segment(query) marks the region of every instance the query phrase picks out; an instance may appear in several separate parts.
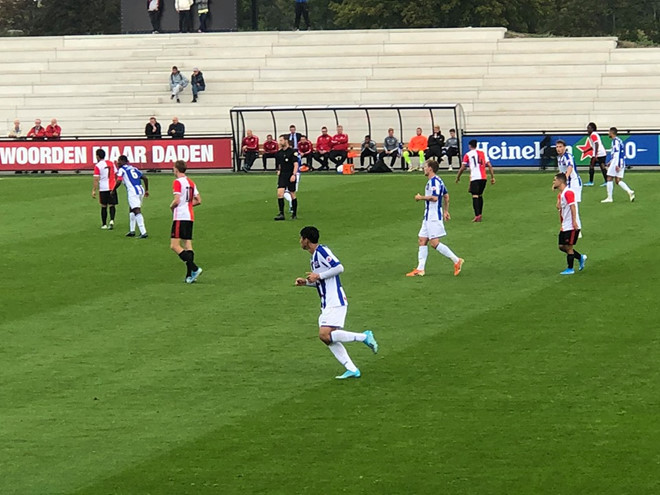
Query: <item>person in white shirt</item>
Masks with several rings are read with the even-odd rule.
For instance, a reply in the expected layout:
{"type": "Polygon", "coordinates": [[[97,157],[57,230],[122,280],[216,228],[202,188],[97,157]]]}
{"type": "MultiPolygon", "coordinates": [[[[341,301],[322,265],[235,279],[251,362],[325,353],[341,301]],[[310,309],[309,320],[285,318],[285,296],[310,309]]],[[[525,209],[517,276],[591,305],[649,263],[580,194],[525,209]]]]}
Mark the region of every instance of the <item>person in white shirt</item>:
{"type": "Polygon", "coordinates": [[[566,146],[566,142],[562,139],[558,139],[555,144],[557,155],[557,162],[559,171],[565,174],[567,178],[567,187],[574,192],[577,203],[581,202],[582,186],[582,182],[577,172],[572,153],[569,152],[566,146]]]}
{"type": "Polygon", "coordinates": [[[101,214],[102,224],[101,229],[106,230],[112,230],[114,227],[114,221],[118,200],[115,188],[116,183],[117,169],[115,164],[110,160],[105,160],[106,154],[103,149],[96,149],[96,155],[97,163],[94,168],[93,179],[92,198],[96,198],[96,191],[99,190],[99,202],[101,206],[101,214]],[[110,214],[110,222],[107,224],[108,206],[110,214]]]}
{"type": "Polygon", "coordinates": [[[583,270],[586,262],[587,256],[578,252],[573,248],[578,240],[581,227],[578,204],[574,192],[568,188],[566,175],[560,172],[554,176],[553,183],[553,189],[559,191],[556,206],[559,213],[561,227],[558,238],[559,249],[567,254],[567,268],[559,274],[564,275],[572,275],[575,273],[574,268],[574,261],[579,260],[579,271],[583,270]]]}
{"type": "Polygon", "coordinates": [[[155,34],[159,33],[161,29],[160,25],[161,19],[161,0],[147,0],[147,8],[151,24],[153,29],[152,33],[155,34]]]}
{"type": "Polygon", "coordinates": [[[372,331],[368,330],[362,333],[351,332],[344,330],[344,325],[348,302],[339,277],[344,268],[337,258],[327,246],[319,244],[320,233],[316,227],[306,226],[300,232],[300,244],[302,249],[308,251],[311,255],[311,272],[307,273],[305,278],[300,277],[295,280],[295,286],[307,286],[316,288],[321,300],[321,314],[319,318],[319,339],[326,344],[338,361],[347,369],[343,374],[336,377],[337,379],[358,378],[362,375],[360,370],[355,366],[343,344],[345,342],[362,342],[371,349],[374,354],[378,352],[378,346],[372,331]]]}
{"type": "Polygon", "coordinates": [[[194,0],[174,0],[175,9],[178,13],[179,17],[179,32],[184,33],[192,32],[193,27],[192,6],[194,4],[194,0]]]}
{"type": "Polygon", "coordinates": [[[587,125],[587,131],[589,134],[587,140],[591,148],[592,152],[589,169],[589,181],[584,186],[593,186],[594,184],[593,180],[595,173],[595,164],[598,164],[601,170],[604,180],[602,186],[605,186],[607,181],[606,165],[606,157],[607,153],[599,134],[597,132],[597,127],[595,123],[591,122],[587,125]]]}
{"type": "Polygon", "coordinates": [[[623,142],[618,136],[618,129],[612,126],[609,131],[609,136],[612,141],[610,154],[611,158],[608,163],[607,180],[607,198],[601,201],[601,203],[609,203],[613,202],[613,198],[614,182],[620,186],[629,196],[630,201],[633,202],[635,198],[635,193],[623,180],[626,165],[625,158],[625,152],[623,142]]]}

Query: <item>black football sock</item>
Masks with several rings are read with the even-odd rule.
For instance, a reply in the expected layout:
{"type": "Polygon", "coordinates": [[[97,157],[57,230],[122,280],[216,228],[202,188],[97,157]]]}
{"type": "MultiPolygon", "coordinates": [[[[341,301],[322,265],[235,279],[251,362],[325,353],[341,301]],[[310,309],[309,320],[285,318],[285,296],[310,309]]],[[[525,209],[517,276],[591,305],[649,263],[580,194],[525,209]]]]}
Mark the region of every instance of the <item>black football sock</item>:
{"type": "Polygon", "coordinates": [[[294,198],[292,201],[292,206],[293,214],[296,215],[297,215],[297,208],[298,202],[297,198],[294,198]]]}
{"type": "Polygon", "coordinates": [[[102,207],[101,209],[101,213],[102,225],[106,225],[107,221],[107,207],[102,207]]]}
{"type": "Polygon", "coordinates": [[[115,214],[116,210],[115,206],[111,206],[109,207],[110,217],[111,221],[114,221],[115,217],[115,214]]]}
{"type": "Polygon", "coordinates": [[[604,182],[607,182],[607,173],[605,169],[601,167],[601,171],[604,179],[604,182]]]}
{"type": "Polygon", "coordinates": [[[483,212],[484,199],[481,195],[479,198],[479,215],[481,216],[483,212]]]}
{"type": "Polygon", "coordinates": [[[180,259],[186,263],[187,272],[185,276],[190,277],[192,272],[192,260],[191,251],[190,251],[185,250],[180,253],[179,254],[180,259]]]}
{"type": "Polygon", "coordinates": [[[589,182],[592,183],[593,183],[594,175],[595,171],[593,166],[592,165],[589,169],[589,182]]]}
{"type": "Polygon", "coordinates": [[[574,267],[574,254],[567,254],[567,264],[569,269],[573,269],[574,267]]]}
{"type": "Polygon", "coordinates": [[[580,261],[582,256],[580,253],[575,250],[574,251],[573,256],[574,254],[574,259],[580,261]]]}
{"type": "Polygon", "coordinates": [[[192,271],[196,271],[198,270],[198,266],[194,263],[194,251],[191,250],[187,251],[190,253],[190,263],[192,271]]]}
{"type": "Polygon", "coordinates": [[[278,198],[278,201],[279,211],[282,216],[284,213],[284,198],[278,198]]]}
{"type": "Polygon", "coordinates": [[[475,215],[475,217],[479,215],[479,198],[477,197],[473,197],[472,200],[473,204],[473,208],[475,215]]]}

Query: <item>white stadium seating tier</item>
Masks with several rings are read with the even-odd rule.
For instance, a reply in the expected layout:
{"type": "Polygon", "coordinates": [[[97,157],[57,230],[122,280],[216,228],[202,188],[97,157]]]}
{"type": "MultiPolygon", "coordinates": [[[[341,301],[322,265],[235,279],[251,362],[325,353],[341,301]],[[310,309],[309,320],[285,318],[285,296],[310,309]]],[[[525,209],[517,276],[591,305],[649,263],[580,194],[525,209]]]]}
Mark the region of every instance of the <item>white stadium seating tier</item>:
{"type": "MultiPolygon", "coordinates": [[[[58,118],[66,135],[140,135],[150,115],[156,115],[165,127],[175,114],[186,124],[189,133],[231,132],[229,108],[241,105],[391,104],[453,102],[462,104],[466,112],[468,131],[582,129],[588,120],[629,129],[657,126],[655,116],[660,107],[653,99],[660,80],[660,49],[618,49],[615,38],[505,38],[505,28],[436,29],[229,33],[0,38],[0,61],[4,69],[0,77],[0,111],[7,128],[14,118],[21,118],[26,129],[34,118],[58,118]],[[188,76],[196,65],[204,72],[208,88],[193,105],[189,88],[182,96],[180,105],[169,99],[168,80],[171,65],[176,65],[188,76]]],[[[268,122],[255,122],[255,128],[268,128],[268,122]]]]}

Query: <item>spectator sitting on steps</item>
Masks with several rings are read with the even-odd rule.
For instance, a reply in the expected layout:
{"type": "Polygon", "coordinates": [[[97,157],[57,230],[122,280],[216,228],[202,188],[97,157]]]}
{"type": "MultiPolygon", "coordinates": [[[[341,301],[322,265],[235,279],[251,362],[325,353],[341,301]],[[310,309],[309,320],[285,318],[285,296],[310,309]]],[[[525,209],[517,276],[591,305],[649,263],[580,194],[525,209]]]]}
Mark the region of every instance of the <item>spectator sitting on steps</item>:
{"type": "Polygon", "coordinates": [[[46,136],[48,140],[59,140],[61,137],[62,128],[58,124],[57,119],[53,118],[50,123],[46,128],[46,136]]]}
{"type": "Polygon", "coordinates": [[[159,139],[162,137],[161,132],[161,125],[157,121],[156,117],[151,117],[145,127],[145,136],[149,139],[159,139]]]}
{"type": "Polygon", "coordinates": [[[35,119],[35,124],[28,132],[27,137],[36,140],[44,140],[46,136],[46,130],[42,127],[40,119],[35,119]]]}
{"type": "Polygon", "coordinates": [[[173,66],[170,78],[171,99],[176,98],[176,102],[180,103],[179,95],[189,83],[188,79],[178,70],[177,66],[173,66]]]}
{"type": "Polygon", "coordinates": [[[16,118],[13,122],[13,126],[10,129],[8,133],[8,137],[16,139],[20,139],[23,138],[24,140],[24,136],[22,136],[22,130],[20,124],[20,120],[16,118]]]}
{"type": "Polygon", "coordinates": [[[180,139],[184,138],[185,130],[185,125],[179,121],[178,117],[174,116],[172,122],[168,128],[168,135],[174,139],[180,139]]]}
{"type": "Polygon", "coordinates": [[[198,102],[198,93],[204,91],[205,91],[205,81],[202,72],[196,67],[195,67],[192,74],[191,78],[191,82],[193,97],[192,103],[198,102]]]}

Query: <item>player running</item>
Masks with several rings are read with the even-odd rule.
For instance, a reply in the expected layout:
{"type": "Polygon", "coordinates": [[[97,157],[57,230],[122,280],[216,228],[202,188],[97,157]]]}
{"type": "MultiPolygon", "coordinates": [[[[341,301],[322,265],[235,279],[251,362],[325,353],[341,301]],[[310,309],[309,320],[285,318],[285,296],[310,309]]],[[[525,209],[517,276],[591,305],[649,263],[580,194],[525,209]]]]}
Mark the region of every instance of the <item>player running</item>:
{"type": "Polygon", "coordinates": [[[173,215],[170,247],[186,264],[186,275],[185,282],[189,284],[195,282],[203,270],[194,263],[194,253],[192,243],[194,219],[194,207],[201,204],[201,197],[195,183],[185,175],[187,168],[185,161],[179,160],[174,163],[173,171],[176,178],[173,183],[173,190],[174,198],[170,205],[173,215]]]}
{"type": "Polygon", "coordinates": [[[423,222],[419,234],[418,267],[405,275],[408,277],[425,276],[425,266],[428,254],[428,244],[440,253],[454,262],[454,275],[457,276],[461,271],[464,260],[456,256],[449,247],[440,242],[440,238],[446,235],[443,220],[450,220],[449,207],[449,195],[442,179],[436,175],[440,164],[434,160],[426,160],[423,169],[425,175],[428,179],[425,189],[425,195],[415,194],[415,201],[425,201],[425,209],[423,222]],[[443,213],[443,200],[444,202],[444,216],[443,213]]]}
{"type": "Polygon", "coordinates": [[[592,150],[592,154],[589,169],[589,181],[583,185],[588,186],[593,186],[594,184],[595,164],[598,163],[604,179],[602,186],[606,185],[607,180],[606,165],[605,167],[607,153],[599,134],[597,132],[597,127],[595,123],[591,122],[587,126],[587,132],[589,133],[588,142],[592,150]]]}
{"type": "Polygon", "coordinates": [[[574,260],[577,259],[579,263],[579,271],[583,270],[587,259],[587,255],[578,253],[573,247],[577,243],[581,225],[579,215],[578,204],[573,191],[568,188],[566,175],[560,172],[554,176],[553,185],[553,190],[559,190],[559,194],[557,200],[557,208],[559,212],[561,228],[558,238],[559,249],[567,254],[567,268],[559,274],[564,275],[572,275],[575,273],[574,268],[574,260]]]}
{"type": "Polygon", "coordinates": [[[612,142],[610,154],[611,158],[608,164],[607,179],[607,198],[601,201],[601,203],[609,203],[613,202],[614,181],[628,194],[631,202],[635,201],[635,192],[622,180],[623,178],[626,166],[625,159],[625,153],[622,140],[618,136],[618,131],[616,127],[611,127],[609,131],[609,136],[612,140],[612,142]]]}
{"type": "Polygon", "coordinates": [[[344,271],[344,267],[327,246],[319,244],[320,235],[318,229],[312,226],[306,226],[300,232],[300,244],[302,249],[308,251],[311,255],[311,272],[308,272],[306,278],[298,278],[294,281],[296,286],[308,286],[316,288],[321,299],[321,314],[319,318],[319,339],[325,343],[336,358],[347,370],[341,375],[335,377],[338,379],[357,378],[361,376],[360,370],[355,366],[342,342],[363,342],[375,355],[378,351],[378,344],[374,337],[372,332],[368,330],[362,333],[349,332],[343,329],[346,316],[348,302],[338,275],[344,271]]]}
{"type": "Polygon", "coordinates": [[[141,171],[129,164],[126,155],[121,155],[116,162],[119,167],[117,174],[117,181],[112,191],[114,194],[123,182],[126,188],[129,207],[130,230],[125,237],[135,237],[135,230],[136,222],[140,232],[139,239],[146,239],[148,236],[141,210],[143,198],[149,196],[148,178],[142,174],[141,171]],[[144,187],[141,185],[144,181],[144,187]]]}
{"type": "Polygon", "coordinates": [[[102,224],[101,229],[110,230],[114,229],[114,222],[116,210],[116,206],[118,202],[116,191],[114,191],[116,180],[117,169],[114,163],[110,160],[105,160],[106,152],[101,149],[97,149],[95,154],[98,163],[94,166],[93,179],[92,198],[96,198],[96,190],[99,189],[99,202],[101,206],[101,214],[102,224]],[[107,224],[108,206],[110,214],[110,220],[107,224]]]}
{"type": "Polygon", "coordinates": [[[464,170],[469,166],[470,170],[470,185],[468,191],[472,196],[473,208],[475,215],[473,222],[482,222],[483,203],[483,195],[487,182],[486,167],[488,167],[491,178],[491,184],[495,184],[494,171],[491,163],[487,160],[483,151],[477,149],[477,141],[472,139],[469,143],[469,151],[465,154],[460,168],[457,174],[456,183],[459,183],[460,178],[464,170]]]}

